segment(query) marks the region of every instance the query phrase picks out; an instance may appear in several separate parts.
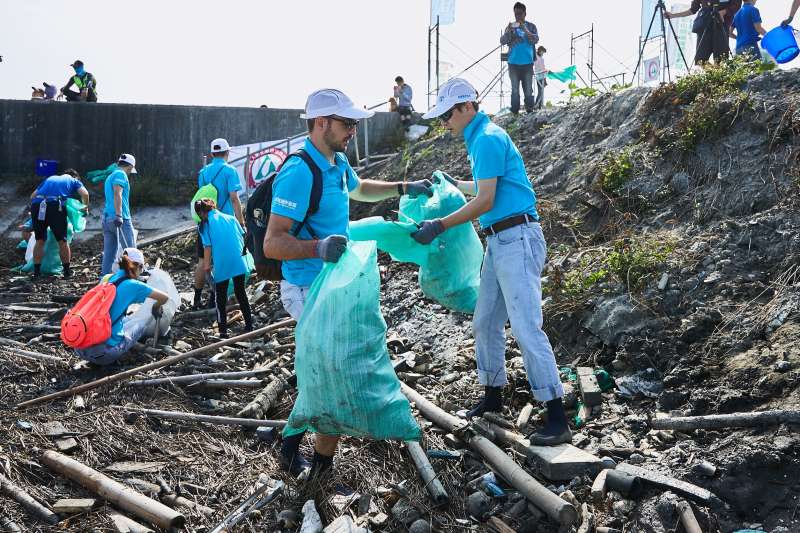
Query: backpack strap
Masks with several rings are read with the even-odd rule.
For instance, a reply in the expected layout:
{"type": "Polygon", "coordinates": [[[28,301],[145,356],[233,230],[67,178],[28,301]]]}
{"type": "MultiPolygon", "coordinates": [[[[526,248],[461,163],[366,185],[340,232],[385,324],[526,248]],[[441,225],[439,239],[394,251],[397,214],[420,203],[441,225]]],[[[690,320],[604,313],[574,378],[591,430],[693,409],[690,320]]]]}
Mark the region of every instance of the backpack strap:
{"type": "MultiPolygon", "coordinates": [[[[112,282],[111,283],[118,289],[119,285],[124,281],[128,280],[129,279],[126,275],[112,282]]],[[[121,319],[125,316],[126,316],[127,310],[127,309],[123,311],[121,315],[112,321],[112,327],[121,319]]]]}
{"type": "MultiPolygon", "coordinates": [[[[219,194],[219,187],[216,186],[215,182],[217,178],[225,167],[224,163],[209,183],[204,183],[203,186],[211,184],[216,188],[219,194]]],[[[227,196],[226,194],[225,202],[228,202],[230,199],[229,194],[229,190],[227,196]]],[[[221,210],[225,203],[217,205],[217,208],[221,210]]],[[[219,201],[219,197],[216,199],[219,201]]],[[[227,187],[226,190],[227,192],[227,187]]]]}
{"type": "Polygon", "coordinates": [[[317,237],[308,223],[309,216],[314,214],[319,210],[322,194],[323,185],[322,182],[322,171],[309,154],[303,149],[299,149],[298,151],[291,154],[283,161],[281,168],[292,156],[301,158],[309,168],[312,174],[312,186],[310,194],[308,209],[304,218],[291,233],[296,238],[304,226],[306,226],[313,239],[317,237]]]}

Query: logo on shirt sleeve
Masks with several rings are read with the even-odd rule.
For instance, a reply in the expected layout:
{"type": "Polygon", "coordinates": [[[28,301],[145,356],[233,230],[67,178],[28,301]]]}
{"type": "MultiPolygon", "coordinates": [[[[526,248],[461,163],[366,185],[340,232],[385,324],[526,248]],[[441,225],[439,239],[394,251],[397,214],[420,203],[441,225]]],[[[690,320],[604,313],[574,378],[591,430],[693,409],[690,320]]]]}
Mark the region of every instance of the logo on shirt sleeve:
{"type": "Polygon", "coordinates": [[[297,206],[297,202],[296,202],[278,197],[274,197],[273,202],[279,206],[291,210],[295,210],[297,206]]]}

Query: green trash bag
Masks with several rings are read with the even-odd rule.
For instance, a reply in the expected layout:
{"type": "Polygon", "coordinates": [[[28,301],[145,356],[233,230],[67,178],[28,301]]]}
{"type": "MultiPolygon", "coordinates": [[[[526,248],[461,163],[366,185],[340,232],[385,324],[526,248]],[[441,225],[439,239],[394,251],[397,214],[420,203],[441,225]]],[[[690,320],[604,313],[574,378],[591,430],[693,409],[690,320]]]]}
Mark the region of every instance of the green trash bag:
{"type": "Polygon", "coordinates": [[[291,436],[307,430],[328,435],[348,435],[378,439],[419,440],[421,430],[412,416],[409,402],[400,390],[400,384],[390,361],[386,346],[386,324],[380,310],[380,283],[375,242],[352,242],[337,263],[326,263],[310,288],[303,312],[295,331],[296,349],[294,365],[298,383],[298,395],[284,431],[284,436],[291,436]]]}
{"type": "Polygon", "coordinates": [[[113,163],[104,169],[100,170],[95,170],[87,172],[86,177],[91,183],[95,184],[105,180],[110,174],[118,168],[117,163],[113,163]]]}
{"type": "MultiPolygon", "coordinates": [[[[475,229],[471,223],[465,223],[449,229],[437,237],[428,247],[429,253],[426,261],[420,264],[419,283],[423,293],[451,310],[467,313],[473,313],[477,300],[480,282],[480,273],[483,260],[483,247],[475,229]]],[[[466,202],[464,195],[444,178],[441,171],[435,171],[431,178],[434,183],[432,197],[421,195],[414,199],[404,195],[400,201],[400,212],[410,220],[419,223],[425,220],[445,217],[462,207],[466,202]]]]}
{"type": "Polygon", "coordinates": [[[349,227],[350,239],[354,241],[376,241],[378,249],[389,254],[393,260],[401,262],[410,262],[418,265],[427,264],[430,246],[419,244],[410,235],[417,230],[417,226],[412,222],[389,221],[378,216],[365,218],[357,221],[351,221],[349,227]]]}
{"type": "MultiPolygon", "coordinates": [[[[60,275],[63,271],[58,244],[53,235],[51,230],[48,228],[42,261],[41,272],[47,275],[60,275]]],[[[85,230],[86,224],[86,216],[83,210],[83,205],[81,201],[69,198],[65,203],[67,211],[67,242],[71,243],[75,233],[79,233],[85,230]]],[[[26,248],[25,264],[13,269],[14,271],[26,273],[33,271],[33,250],[35,242],[35,236],[32,235],[26,248]]]]}

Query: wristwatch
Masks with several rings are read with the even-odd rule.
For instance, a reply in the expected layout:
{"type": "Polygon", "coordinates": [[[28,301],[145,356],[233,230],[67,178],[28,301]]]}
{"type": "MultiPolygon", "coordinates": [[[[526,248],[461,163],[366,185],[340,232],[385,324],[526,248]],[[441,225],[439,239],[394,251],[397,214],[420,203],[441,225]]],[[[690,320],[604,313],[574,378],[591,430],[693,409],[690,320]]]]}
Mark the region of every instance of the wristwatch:
{"type": "Polygon", "coordinates": [[[398,183],[397,186],[398,195],[401,196],[404,194],[405,194],[404,187],[404,183],[398,183]]]}

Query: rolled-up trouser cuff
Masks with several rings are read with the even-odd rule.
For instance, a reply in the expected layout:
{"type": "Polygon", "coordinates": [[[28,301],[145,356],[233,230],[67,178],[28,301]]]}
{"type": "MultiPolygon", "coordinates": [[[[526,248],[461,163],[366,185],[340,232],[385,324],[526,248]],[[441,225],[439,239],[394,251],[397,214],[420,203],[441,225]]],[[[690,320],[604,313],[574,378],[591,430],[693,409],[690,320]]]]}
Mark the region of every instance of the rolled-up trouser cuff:
{"type": "Polygon", "coordinates": [[[505,370],[492,372],[478,369],[478,379],[480,384],[484,386],[498,387],[508,384],[507,376],[505,370]]]}
{"type": "Polygon", "coordinates": [[[546,402],[554,399],[563,397],[564,394],[563,387],[560,382],[556,385],[540,389],[532,389],[533,397],[538,401],[542,402],[546,402]]]}

